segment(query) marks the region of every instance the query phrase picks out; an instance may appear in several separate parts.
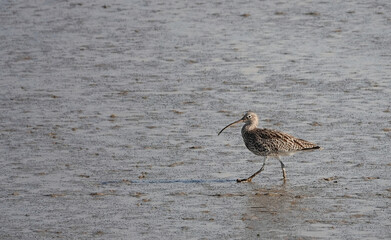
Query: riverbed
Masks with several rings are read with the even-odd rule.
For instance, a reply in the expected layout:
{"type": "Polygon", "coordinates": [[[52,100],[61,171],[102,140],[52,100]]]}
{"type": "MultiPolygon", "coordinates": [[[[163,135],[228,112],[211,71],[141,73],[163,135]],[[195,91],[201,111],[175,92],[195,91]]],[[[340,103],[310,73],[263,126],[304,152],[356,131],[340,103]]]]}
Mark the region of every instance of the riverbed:
{"type": "Polygon", "coordinates": [[[391,239],[390,209],[391,197],[391,4],[387,1],[270,1],[123,1],[52,1],[39,0],[35,1],[1,1],[0,6],[0,167],[0,239],[355,239],[391,239]],[[240,135],[240,127],[233,127],[216,136],[224,126],[241,118],[248,109],[256,112],[260,119],[260,127],[279,130],[321,145],[324,150],[301,153],[282,159],[286,166],[288,180],[283,182],[279,161],[269,159],[263,172],[250,183],[236,183],[236,179],[250,176],[261,167],[263,159],[247,150],[240,135]]]}

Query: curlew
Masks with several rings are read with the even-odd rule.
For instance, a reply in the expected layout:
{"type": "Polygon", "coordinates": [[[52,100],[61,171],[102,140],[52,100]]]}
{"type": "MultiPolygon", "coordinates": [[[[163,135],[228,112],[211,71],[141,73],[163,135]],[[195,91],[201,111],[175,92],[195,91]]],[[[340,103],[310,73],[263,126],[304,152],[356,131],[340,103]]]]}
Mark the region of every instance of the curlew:
{"type": "Polygon", "coordinates": [[[285,166],[279,156],[288,156],[300,151],[320,149],[320,147],[313,143],[292,136],[286,133],[274,130],[257,128],[258,124],[258,116],[254,112],[248,111],[241,119],[230,124],[223,128],[218,134],[219,135],[227,128],[239,123],[246,123],[242,128],[241,133],[246,147],[253,153],[264,157],[263,165],[260,170],[259,170],[249,177],[244,179],[238,179],[237,182],[251,182],[254,177],[264,170],[265,164],[268,157],[273,157],[278,159],[281,165],[284,182],[286,179],[286,173],[285,166]]]}

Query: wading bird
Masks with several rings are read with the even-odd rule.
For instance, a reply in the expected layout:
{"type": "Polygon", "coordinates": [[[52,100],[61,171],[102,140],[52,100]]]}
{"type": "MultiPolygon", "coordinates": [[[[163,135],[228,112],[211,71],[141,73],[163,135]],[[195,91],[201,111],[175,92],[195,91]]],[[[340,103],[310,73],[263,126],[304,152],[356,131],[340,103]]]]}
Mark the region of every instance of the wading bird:
{"type": "Polygon", "coordinates": [[[284,182],[286,179],[286,173],[285,166],[279,156],[288,156],[300,151],[305,151],[310,150],[321,149],[320,147],[313,143],[292,136],[286,133],[274,130],[257,128],[258,124],[258,116],[254,112],[248,111],[241,119],[230,124],[223,128],[218,134],[219,135],[227,128],[239,123],[246,123],[242,128],[241,132],[245,145],[253,153],[265,157],[262,168],[249,177],[244,179],[237,179],[237,182],[251,182],[255,176],[264,170],[265,164],[268,157],[273,157],[278,159],[281,165],[284,182]]]}

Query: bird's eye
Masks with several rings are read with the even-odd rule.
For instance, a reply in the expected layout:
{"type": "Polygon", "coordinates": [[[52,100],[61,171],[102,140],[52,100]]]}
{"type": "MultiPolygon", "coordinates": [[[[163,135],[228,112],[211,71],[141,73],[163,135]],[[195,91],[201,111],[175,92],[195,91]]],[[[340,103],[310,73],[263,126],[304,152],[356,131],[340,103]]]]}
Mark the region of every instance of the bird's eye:
{"type": "Polygon", "coordinates": [[[248,115],[247,118],[249,119],[253,116],[250,115],[248,115]]]}

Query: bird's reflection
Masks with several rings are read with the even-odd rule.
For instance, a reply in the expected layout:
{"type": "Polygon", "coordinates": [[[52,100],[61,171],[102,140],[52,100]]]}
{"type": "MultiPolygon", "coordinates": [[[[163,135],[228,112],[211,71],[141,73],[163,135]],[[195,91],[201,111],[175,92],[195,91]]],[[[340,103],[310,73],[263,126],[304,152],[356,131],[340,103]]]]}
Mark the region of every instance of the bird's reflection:
{"type": "Polygon", "coordinates": [[[285,182],[284,184],[266,187],[257,185],[253,185],[253,193],[249,196],[246,210],[242,217],[242,219],[246,226],[248,238],[254,237],[254,234],[261,234],[261,237],[281,237],[286,236],[286,231],[293,228],[297,215],[300,211],[301,196],[296,194],[294,190],[289,187],[285,182]]]}

